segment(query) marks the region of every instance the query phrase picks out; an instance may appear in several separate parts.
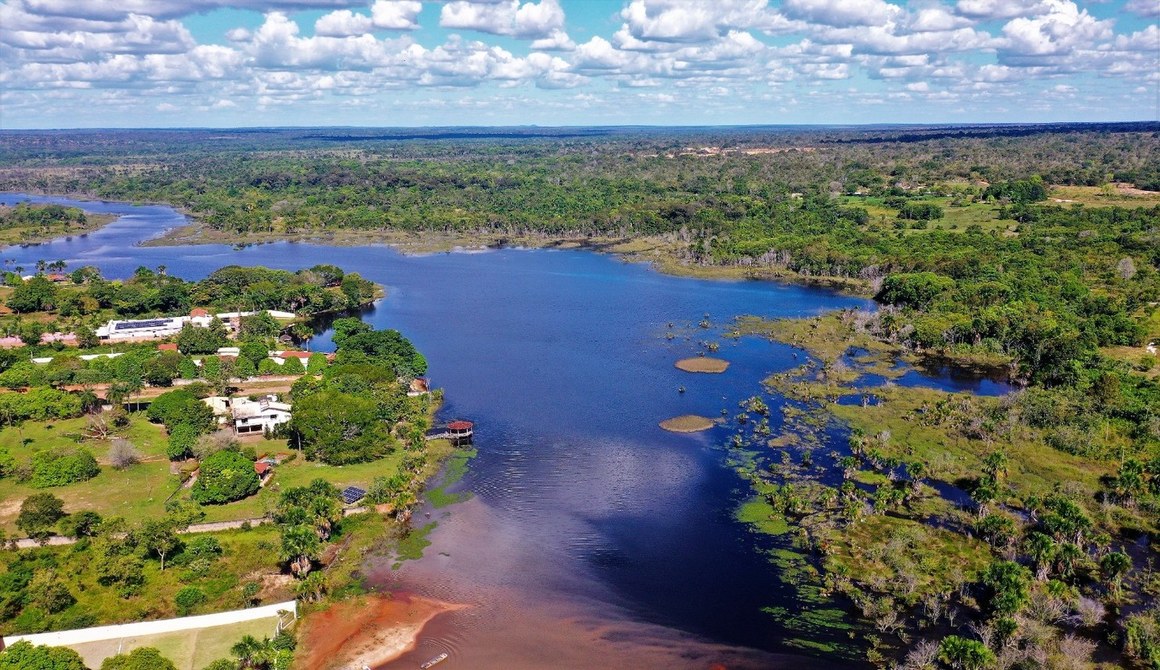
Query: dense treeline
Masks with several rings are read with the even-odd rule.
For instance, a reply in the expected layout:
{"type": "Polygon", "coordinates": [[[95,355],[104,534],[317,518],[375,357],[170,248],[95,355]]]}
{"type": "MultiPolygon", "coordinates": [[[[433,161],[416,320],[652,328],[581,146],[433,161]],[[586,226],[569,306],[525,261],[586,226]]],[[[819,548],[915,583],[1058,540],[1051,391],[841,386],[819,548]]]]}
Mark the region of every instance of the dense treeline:
{"type": "Polygon", "coordinates": [[[356,307],[374,297],[375,285],[354,273],[347,274],[332,265],[318,265],[295,272],[257,267],[228,266],[217,270],[201,281],[191,282],[166,274],[164,266],[155,270],[139,267],[132,277],[120,281],[104,279],[97,268],[87,265],[68,274],[73,286],[60,286],[42,275],[23,280],[19,271],[8,272],[6,278],[13,291],[7,300],[7,306],[17,313],[56,311],[63,317],[82,316],[108,309],[123,317],[157,314],[187,313],[192,306],[234,311],[250,311],[268,309],[313,314],[356,307]]]}

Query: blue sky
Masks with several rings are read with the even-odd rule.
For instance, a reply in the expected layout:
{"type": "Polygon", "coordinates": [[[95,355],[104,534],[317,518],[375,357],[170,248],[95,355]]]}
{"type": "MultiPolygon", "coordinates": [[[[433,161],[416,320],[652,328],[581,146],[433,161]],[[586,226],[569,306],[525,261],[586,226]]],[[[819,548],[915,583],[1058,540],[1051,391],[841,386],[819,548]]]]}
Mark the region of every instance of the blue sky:
{"type": "Polygon", "coordinates": [[[364,125],[374,126],[503,125],[902,123],[1153,120],[1160,116],[1160,0],[1117,0],[1085,3],[1066,0],[446,0],[5,0],[0,6],[0,128],[364,125]]]}

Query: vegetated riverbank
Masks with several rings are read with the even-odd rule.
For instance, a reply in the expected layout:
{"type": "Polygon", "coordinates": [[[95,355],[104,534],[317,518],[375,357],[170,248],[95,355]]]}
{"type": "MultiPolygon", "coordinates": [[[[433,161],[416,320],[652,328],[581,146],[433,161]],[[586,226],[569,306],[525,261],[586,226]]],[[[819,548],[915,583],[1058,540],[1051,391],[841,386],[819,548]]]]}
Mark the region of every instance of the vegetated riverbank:
{"type": "MultiPolygon", "coordinates": [[[[60,230],[56,229],[52,226],[24,226],[6,227],[0,226],[0,245],[6,246],[16,244],[25,245],[42,243],[65,236],[85,235],[94,232],[115,221],[118,217],[110,215],[95,213],[85,211],[85,222],[60,230]]],[[[0,210],[7,209],[0,206],[0,210]]]]}
{"type": "Polygon", "coordinates": [[[1087,667],[1148,659],[1157,610],[1148,608],[1160,590],[1160,581],[1149,566],[1157,560],[1158,516],[1144,486],[1131,501],[1123,495],[1125,466],[1108,451],[1125,448],[1111,423],[1100,447],[1065,444],[1077,409],[1050,406],[1065,400],[1037,387],[996,398],[905,384],[900,347],[860,332],[854,319],[833,314],[821,318],[774,321],[740,319],[737,332],[762,335],[799,345],[808,353],[800,367],[767,379],[768,390],[788,399],[776,439],[752,420],[754,401],[735,420],[730,459],[759,494],[739,508],[738,518],[779,543],[769,558],[781,567],[781,579],[797,586],[806,605],[797,613],[771,608],[770,613],[804,630],[861,630],[868,660],[884,665],[895,658],[906,667],[925,667],[941,655],[948,663],[968,652],[1002,668],[1029,659],[1087,667]]]}

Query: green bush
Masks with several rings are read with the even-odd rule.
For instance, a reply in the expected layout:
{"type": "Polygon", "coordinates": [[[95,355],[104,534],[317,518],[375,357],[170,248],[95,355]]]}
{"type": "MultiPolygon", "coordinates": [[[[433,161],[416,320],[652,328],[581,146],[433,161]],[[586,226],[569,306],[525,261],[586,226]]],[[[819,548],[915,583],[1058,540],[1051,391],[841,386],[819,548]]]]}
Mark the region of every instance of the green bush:
{"type": "Polygon", "coordinates": [[[202,504],[223,504],[244,498],[256,492],[259,487],[259,478],[254,468],[253,462],[236,451],[225,450],[217,452],[207,457],[201,464],[199,476],[193,487],[191,494],[194,500],[202,504]]]}
{"type": "Polygon", "coordinates": [[[53,449],[35,454],[32,459],[32,473],[30,484],[37,488],[57,487],[88,480],[98,475],[101,471],[93,454],[86,449],[53,449]]]}
{"type": "Polygon", "coordinates": [[[175,600],[179,613],[183,616],[187,615],[195,608],[199,605],[207,601],[208,598],[205,592],[198,588],[193,586],[186,586],[176,593],[175,600]]]}
{"type": "Polygon", "coordinates": [[[102,663],[100,670],[178,670],[173,662],[161,655],[160,650],[150,647],[139,647],[126,654],[119,654],[105,659],[102,663]]]}
{"type": "Polygon", "coordinates": [[[88,670],[79,654],[71,649],[64,647],[35,646],[26,641],[18,641],[0,653],[0,670],[88,670]]]}

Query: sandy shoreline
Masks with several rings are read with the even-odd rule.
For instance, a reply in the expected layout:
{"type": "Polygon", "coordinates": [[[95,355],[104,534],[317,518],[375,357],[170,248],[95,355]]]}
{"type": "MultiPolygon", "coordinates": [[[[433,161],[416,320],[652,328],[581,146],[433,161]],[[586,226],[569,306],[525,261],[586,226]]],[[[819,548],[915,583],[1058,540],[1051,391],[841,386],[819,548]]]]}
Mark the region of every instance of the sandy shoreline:
{"type": "Polygon", "coordinates": [[[372,596],[335,604],[323,611],[313,613],[306,617],[301,632],[297,668],[322,669],[338,669],[376,667],[387,663],[414,649],[418,637],[426,624],[440,614],[468,607],[408,594],[396,593],[393,597],[372,596]]]}

